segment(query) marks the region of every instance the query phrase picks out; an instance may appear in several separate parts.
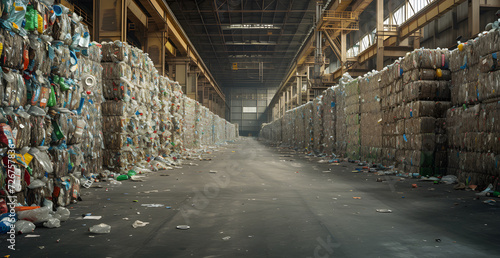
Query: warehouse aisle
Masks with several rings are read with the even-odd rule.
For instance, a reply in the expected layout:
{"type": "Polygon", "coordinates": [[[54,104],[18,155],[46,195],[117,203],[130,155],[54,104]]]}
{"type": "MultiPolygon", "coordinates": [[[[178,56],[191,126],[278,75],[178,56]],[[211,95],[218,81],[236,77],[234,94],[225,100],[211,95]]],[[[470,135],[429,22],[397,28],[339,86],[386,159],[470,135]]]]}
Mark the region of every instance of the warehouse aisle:
{"type": "MultiPolygon", "coordinates": [[[[35,233],[41,236],[36,238],[16,237],[16,252],[1,252],[15,257],[61,257],[169,257],[474,257],[497,256],[500,250],[497,241],[499,236],[498,206],[491,206],[473,198],[473,192],[453,191],[452,186],[414,180],[397,181],[397,177],[385,177],[386,182],[376,182],[377,175],[365,173],[352,173],[356,165],[346,163],[335,165],[318,163],[319,159],[296,153],[292,150],[266,146],[252,138],[243,138],[206,156],[211,161],[188,161],[199,165],[155,173],[145,178],[144,182],[125,182],[118,187],[102,183],[103,187],[82,190],[83,201],[71,206],[71,218],[58,229],[37,228],[35,233]],[[111,234],[95,235],[88,233],[88,227],[100,223],[111,224],[111,234]],[[80,214],[102,216],[101,220],[83,220],[80,214]],[[137,220],[150,223],[146,226],[135,228],[131,225],[137,220]],[[393,213],[377,213],[375,209],[391,209],[393,213]],[[190,225],[188,230],[175,229],[179,225],[190,225]],[[146,204],[161,204],[161,207],[147,207],[146,204]],[[420,187],[411,189],[411,183],[420,187]]],[[[0,240],[5,243],[5,236],[0,240]]]]}

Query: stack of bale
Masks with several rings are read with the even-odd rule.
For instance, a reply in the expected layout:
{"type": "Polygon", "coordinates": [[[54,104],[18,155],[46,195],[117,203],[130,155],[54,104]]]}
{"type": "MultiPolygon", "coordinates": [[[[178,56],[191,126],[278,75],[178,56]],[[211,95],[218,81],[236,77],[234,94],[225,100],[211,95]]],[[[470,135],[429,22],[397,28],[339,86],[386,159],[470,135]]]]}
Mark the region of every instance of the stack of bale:
{"type": "Polygon", "coordinates": [[[322,100],[324,95],[320,95],[322,96],[319,96],[313,100],[313,116],[312,120],[313,124],[313,142],[312,146],[314,153],[318,154],[323,152],[323,130],[324,132],[323,125],[323,104],[322,100]]]}
{"type": "Polygon", "coordinates": [[[183,94],[181,85],[176,81],[172,86],[171,106],[172,120],[173,126],[172,137],[173,155],[177,157],[181,154],[183,147],[182,137],[183,127],[183,122],[184,124],[182,113],[182,100],[183,94]]]}
{"type": "Polygon", "coordinates": [[[295,129],[294,138],[294,142],[292,142],[292,146],[301,150],[305,148],[305,130],[304,115],[302,105],[301,107],[297,107],[293,109],[292,110],[292,123],[295,129]]]}
{"type": "Polygon", "coordinates": [[[215,144],[221,144],[225,142],[225,125],[224,120],[217,115],[214,115],[214,138],[215,144]]]}
{"type": "Polygon", "coordinates": [[[381,82],[382,73],[376,72],[365,74],[363,78],[358,78],[360,94],[360,114],[361,126],[360,130],[361,140],[361,147],[360,154],[362,159],[371,162],[379,162],[382,158],[382,114],[381,97],[382,93],[381,82]]]}
{"type": "Polygon", "coordinates": [[[361,135],[360,134],[360,99],[359,82],[357,78],[346,83],[345,88],[345,111],[346,137],[346,154],[348,158],[355,160],[359,160],[360,158],[361,135]]]}
{"type": "Polygon", "coordinates": [[[105,150],[103,156],[103,166],[109,170],[116,172],[125,171],[132,168],[138,157],[137,151],[141,150],[141,141],[138,132],[139,128],[145,125],[140,123],[140,117],[144,117],[145,109],[138,100],[139,91],[138,86],[132,83],[132,70],[129,59],[131,48],[127,43],[116,41],[114,42],[102,42],[102,52],[103,80],[103,94],[106,101],[102,104],[103,118],[102,120],[105,150]]]}
{"type": "Polygon", "coordinates": [[[335,93],[333,88],[329,88],[323,92],[321,101],[322,121],[322,137],[321,146],[318,150],[328,155],[330,155],[336,151],[336,115],[336,106],[335,93]]]}
{"type": "Polygon", "coordinates": [[[341,157],[345,157],[347,153],[347,124],[343,121],[346,121],[346,90],[345,85],[351,78],[341,78],[339,85],[334,87],[334,92],[333,97],[335,102],[333,104],[335,107],[335,138],[336,142],[335,147],[335,154],[341,157]]]}
{"type": "Polygon", "coordinates": [[[313,102],[311,101],[304,105],[300,108],[303,115],[304,127],[304,148],[308,151],[312,151],[314,142],[313,123],[313,117],[314,119],[313,112],[313,102]]]}
{"type": "Polygon", "coordinates": [[[380,80],[381,96],[382,122],[382,153],[381,162],[385,165],[392,165],[397,161],[396,156],[403,160],[404,154],[404,150],[400,150],[396,149],[396,139],[402,137],[401,131],[396,130],[404,127],[404,122],[399,122],[399,127],[397,121],[400,120],[396,118],[403,116],[397,112],[402,112],[401,105],[395,104],[401,102],[396,100],[396,98],[402,99],[402,81],[400,78],[402,74],[401,71],[400,60],[397,60],[396,62],[388,66],[381,71],[381,82],[380,80]]]}
{"type": "Polygon", "coordinates": [[[173,127],[171,109],[172,108],[171,103],[172,94],[171,89],[171,85],[174,83],[166,77],[160,76],[159,79],[159,97],[161,105],[159,112],[159,127],[158,132],[160,143],[159,151],[159,155],[165,157],[169,156],[172,151],[172,133],[173,127]]]}
{"type": "Polygon", "coordinates": [[[449,68],[449,50],[418,49],[406,55],[400,64],[403,74],[396,80],[402,80],[402,91],[396,88],[396,97],[391,104],[395,107],[396,127],[396,149],[404,152],[400,168],[407,173],[425,175],[423,176],[444,174],[446,170],[446,148],[445,119],[445,110],[450,107],[450,73],[447,69],[449,68]]]}
{"type": "Polygon", "coordinates": [[[447,130],[449,147],[448,152],[448,174],[457,175],[460,181],[478,185],[487,185],[494,182],[499,175],[500,144],[500,106],[499,102],[500,92],[499,82],[500,75],[498,58],[500,34],[497,30],[492,30],[478,38],[461,45],[458,49],[451,52],[451,63],[453,87],[452,101],[453,107],[447,111],[447,130]],[[469,83],[459,83],[465,81],[469,83]]]}
{"type": "Polygon", "coordinates": [[[202,107],[200,117],[200,129],[202,133],[202,144],[207,145],[205,146],[214,144],[213,137],[213,128],[214,130],[213,123],[213,114],[206,107],[202,107]]]}
{"type": "Polygon", "coordinates": [[[199,103],[187,97],[183,97],[183,106],[184,106],[183,110],[184,124],[183,136],[184,148],[191,148],[200,147],[197,145],[198,141],[196,138],[197,136],[197,120],[199,120],[196,110],[199,103]]]}
{"type": "MultiPolygon", "coordinates": [[[[76,178],[89,171],[99,169],[99,139],[92,141],[86,138],[90,129],[99,138],[99,128],[91,128],[98,118],[100,99],[99,80],[100,68],[98,63],[99,51],[97,43],[89,49],[90,39],[88,28],[81,23],[80,18],[65,11],[59,14],[50,22],[47,18],[53,16],[53,6],[41,1],[22,2],[16,1],[16,6],[11,2],[2,3],[4,21],[0,33],[1,52],[0,65],[3,71],[0,77],[2,88],[0,95],[0,133],[2,137],[1,146],[9,148],[15,152],[12,166],[4,177],[15,176],[14,188],[9,193],[17,196],[17,202],[23,205],[41,205],[45,199],[51,199],[56,205],[65,206],[78,198],[80,181],[76,178]],[[96,76],[86,81],[89,72],[96,76]],[[97,158],[84,161],[89,156],[97,158]],[[95,108],[96,114],[91,114],[95,108]]],[[[3,181],[1,185],[4,190],[9,190],[7,185],[3,181]]]]}
{"type": "MultiPolygon", "coordinates": [[[[272,142],[274,142],[276,144],[280,144],[282,141],[282,125],[283,117],[280,117],[280,118],[272,122],[271,126],[272,128],[272,142]]],[[[237,131],[237,128],[236,129],[237,131]]]]}
{"type": "Polygon", "coordinates": [[[282,125],[282,138],[284,146],[290,147],[294,146],[295,143],[296,145],[295,136],[295,124],[293,124],[292,118],[294,110],[289,110],[285,112],[281,125],[282,125]]]}
{"type": "Polygon", "coordinates": [[[105,101],[103,96],[102,81],[101,50],[101,44],[93,43],[87,50],[87,55],[81,54],[78,59],[79,61],[80,75],[81,79],[80,83],[83,87],[82,101],[84,102],[81,109],[81,115],[84,120],[86,125],[83,131],[83,140],[81,147],[83,153],[82,172],[87,178],[92,174],[97,174],[102,171],[104,142],[102,126],[102,105],[105,101]]]}

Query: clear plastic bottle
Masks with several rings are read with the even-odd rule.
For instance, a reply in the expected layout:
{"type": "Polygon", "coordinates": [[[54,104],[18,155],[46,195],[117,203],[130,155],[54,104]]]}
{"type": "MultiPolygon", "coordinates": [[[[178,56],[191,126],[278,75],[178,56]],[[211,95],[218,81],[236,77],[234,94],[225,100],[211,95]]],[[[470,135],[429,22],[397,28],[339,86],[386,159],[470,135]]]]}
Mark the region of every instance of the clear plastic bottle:
{"type": "Polygon", "coordinates": [[[111,227],[112,226],[102,223],[101,224],[95,225],[89,228],[89,230],[91,233],[100,234],[105,234],[110,233],[111,227]]]}

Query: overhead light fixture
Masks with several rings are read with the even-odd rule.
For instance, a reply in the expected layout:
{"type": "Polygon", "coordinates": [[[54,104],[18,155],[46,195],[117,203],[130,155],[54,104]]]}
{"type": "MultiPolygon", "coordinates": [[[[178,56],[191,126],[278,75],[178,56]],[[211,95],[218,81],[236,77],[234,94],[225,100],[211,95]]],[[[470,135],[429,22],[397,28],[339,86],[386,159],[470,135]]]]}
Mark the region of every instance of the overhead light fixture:
{"type": "Polygon", "coordinates": [[[273,24],[262,24],[248,23],[246,24],[234,24],[223,26],[222,27],[223,30],[242,29],[281,29],[281,27],[276,26],[273,24]]]}

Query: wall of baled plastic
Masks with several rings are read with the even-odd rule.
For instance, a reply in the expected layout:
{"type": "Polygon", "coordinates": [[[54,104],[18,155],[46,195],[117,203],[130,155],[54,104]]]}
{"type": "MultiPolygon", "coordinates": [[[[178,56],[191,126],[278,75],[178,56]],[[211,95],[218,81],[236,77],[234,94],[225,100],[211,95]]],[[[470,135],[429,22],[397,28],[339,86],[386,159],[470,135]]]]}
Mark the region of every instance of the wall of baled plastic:
{"type": "Polygon", "coordinates": [[[500,31],[493,30],[462,45],[462,50],[432,49],[417,49],[378,72],[374,71],[356,79],[352,79],[345,75],[339,84],[326,90],[314,101],[286,112],[284,117],[263,126],[262,131],[272,128],[271,132],[281,131],[281,139],[270,133],[260,135],[271,142],[301,149],[309,146],[301,141],[312,135],[312,148],[306,150],[326,153],[348,158],[392,165],[404,173],[426,175],[436,175],[453,174],[458,176],[460,180],[480,184],[492,183],[492,178],[500,176],[498,164],[500,157],[500,83],[500,61],[496,58],[500,48],[500,31]],[[300,129],[303,123],[296,114],[309,112],[311,105],[313,110],[311,132],[300,129]]]}

